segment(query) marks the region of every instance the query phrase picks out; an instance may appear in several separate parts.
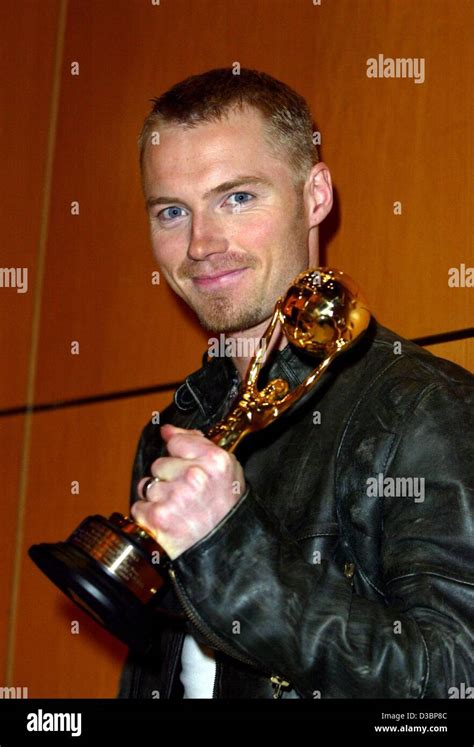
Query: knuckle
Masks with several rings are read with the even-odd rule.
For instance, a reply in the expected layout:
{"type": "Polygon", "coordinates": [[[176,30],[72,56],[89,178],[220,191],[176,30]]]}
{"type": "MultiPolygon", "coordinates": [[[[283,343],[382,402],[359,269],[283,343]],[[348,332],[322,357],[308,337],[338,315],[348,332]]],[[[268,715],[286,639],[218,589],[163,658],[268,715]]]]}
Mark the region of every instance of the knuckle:
{"type": "Polygon", "coordinates": [[[229,461],[228,454],[221,449],[212,449],[206,458],[206,462],[214,474],[222,474],[226,472],[228,468],[229,461]]]}
{"type": "Polygon", "coordinates": [[[178,503],[182,500],[183,496],[183,487],[177,483],[175,484],[170,484],[167,495],[167,499],[166,503],[171,502],[178,503]]]}
{"type": "Polygon", "coordinates": [[[182,444],[187,442],[187,434],[177,433],[172,436],[169,441],[171,443],[172,441],[173,445],[174,446],[178,446],[179,448],[182,444]]]}
{"type": "Polygon", "coordinates": [[[158,469],[160,465],[162,465],[166,457],[161,456],[154,460],[152,464],[151,463],[151,468],[150,470],[151,474],[157,474],[158,469]]]}
{"type": "Polygon", "coordinates": [[[199,488],[203,487],[206,483],[208,479],[207,474],[200,467],[196,466],[191,466],[186,470],[185,477],[186,481],[190,486],[194,487],[199,488]]]}
{"type": "Polygon", "coordinates": [[[159,524],[160,529],[166,531],[170,528],[170,524],[171,524],[170,520],[171,512],[166,508],[161,508],[159,515],[159,521],[157,518],[157,524],[159,524]]]}
{"type": "Polygon", "coordinates": [[[161,524],[163,511],[159,504],[154,503],[150,505],[148,515],[149,521],[154,524],[161,524]]]}

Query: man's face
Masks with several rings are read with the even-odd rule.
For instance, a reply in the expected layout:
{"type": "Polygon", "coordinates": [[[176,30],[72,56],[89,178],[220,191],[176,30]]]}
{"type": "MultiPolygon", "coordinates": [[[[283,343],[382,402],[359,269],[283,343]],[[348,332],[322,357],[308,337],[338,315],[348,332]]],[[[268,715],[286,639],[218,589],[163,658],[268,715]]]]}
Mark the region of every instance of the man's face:
{"type": "Polygon", "coordinates": [[[162,273],[171,287],[196,313],[202,326],[214,332],[234,332],[251,329],[271,316],[277,298],[284,294],[294,277],[308,266],[307,226],[304,213],[303,188],[298,196],[293,183],[293,174],[287,162],[273,153],[264,137],[261,114],[255,109],[232,112],[220,121],[187,128],[177,125],[167,125],[160,128],[160,144],[146,146],[143,176],[145,197],[148,202],[153,252],[162,273]]]}

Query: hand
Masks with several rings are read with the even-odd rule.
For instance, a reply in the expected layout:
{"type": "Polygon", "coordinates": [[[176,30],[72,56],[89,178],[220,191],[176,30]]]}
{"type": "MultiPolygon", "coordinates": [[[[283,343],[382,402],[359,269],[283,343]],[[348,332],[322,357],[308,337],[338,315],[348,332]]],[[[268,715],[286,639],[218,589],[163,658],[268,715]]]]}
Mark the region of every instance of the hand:
{"type": "Polygon", "coordinates": [[[201,431],[183,429],[167,424],[161,427],[160,433],[167,446],[168,456],[158,458],[151,466],[151,475],[162,478],[148,489],[145,501],[141,492],[148,478],[144,478],[137,484],[137,495],[139,500],[132,505],[131,512],[133,518],[153,535],[171,559],[175,558],[211,531],[240,499],[246,489],[244,473],[242,467],[233,454],[229,453],[206,438],[201,431]]]}

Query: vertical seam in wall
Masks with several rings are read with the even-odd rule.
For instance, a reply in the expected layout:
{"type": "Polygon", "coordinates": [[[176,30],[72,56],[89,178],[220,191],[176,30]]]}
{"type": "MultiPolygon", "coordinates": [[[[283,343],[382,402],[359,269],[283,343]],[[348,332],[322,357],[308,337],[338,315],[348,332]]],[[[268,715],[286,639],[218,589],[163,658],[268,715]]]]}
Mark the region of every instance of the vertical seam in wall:
{"type": "Polygon", "coordinates": [[[27,378],[26,404],[27,408],[25,416],[23,434],[23,445],[20,469],[18,498],[11,592],[9,610],[5,677],[6,686],[12,686],[20,579],[23,548],[23,529],[26,501],[27,482],[28,475],[34,399],[41,311],[46,249],[48,235],[52,180],[63,56],[68,0],[60,0],[53,72],[46,154],[37,256],[36,261],[36,277],[33,307],[31,341],[27,378]]]}

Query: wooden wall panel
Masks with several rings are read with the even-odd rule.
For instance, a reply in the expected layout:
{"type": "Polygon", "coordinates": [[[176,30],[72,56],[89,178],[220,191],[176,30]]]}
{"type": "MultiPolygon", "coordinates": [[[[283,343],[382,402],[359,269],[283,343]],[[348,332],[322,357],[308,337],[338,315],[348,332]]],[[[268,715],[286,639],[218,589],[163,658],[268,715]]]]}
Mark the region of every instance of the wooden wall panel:
{"type": "MultiPolygon", "coordinates": [[[[390,2],[344,0],[336,3],[323,3],[315,28],[314,67],[310,90],[305,90],[320,118],[323,135],[323,156],[331,169],[338,194],[339,226],[327,253],[328,262],[354,275],[365,290],[379,321],[408,337],[459,329],[472,323],[473,289],[448,287],[448,270],[463,263],[472,265],[472,245],[474,202],[472,168],[473,47],[470,40],[474,17],[474,5],[468,1],[435,4],[430,0],[390,2]],[[379,54],[394,58],[425,58],[425,83],[417,84],[411,79],[367,79],[366,60],[379,54]],[[402,215],[393,215],[393,202],[402,202],[402,215]]],[[[337,210],[324,228],[335,228],[337,210]]]]}
{"type": "Polygon", "coordinates": [[[474,338],[466,339],[426,346],[426,349],[435,355],[449,360],[461,366],[474,374],[474,338]]]}
{"type": "MultiPolygon", "coordinates": [[[[22,288],[8,287],[2,272],[0,288],[0,410],[23,405],[30,389],[32,327],[35,304],[35,290],[38,274],[37,260],[42,228],[45,218],[45,176],[53,83],[55,45],[58,23],[59,2],[51,0],[47,14],[39,3],[2,3],[0,62],[2,85],[0,91],[0,130],[2,138],[2,179],[0,183],[0,222],[2,233],[0,263],[1,269],[12,268],[21,270],[20,281],[27,281],[22,288]]],[[[9,662],[8,649],[14,621],[10,616],[12,611],[12,596],[17,570],[15,553],[21,530],[21,491],[23,450],[26,423],[24,416],[0,418],[0,470],[2,477],[1,503],[3,522],[0,560],[0,686],[8,685],[9,662]]]]}
{"type": "Polygon", "coordinates": [[[2,140],[2,178],[0,182],[0,222],[2,234],[0,253],[0,268],[24,268],[28,269],[26,292],[18,292],[3,281],[0,288],[0,409],[24,404],[26,396],[35,288],[38,273],[37,258],[42,221],[44,217],[44,185],[53,77],[53,67],[59,3],[54,0],[50,0],[47,14],[42,3],[25,3],[8,2],[2,3],[0,62],[2,85],[0,89],[0,129],[2,140]]]}
{"type": "Polygon", "coordinates": [[[14,575],[15,550],[17,542],[18,518],[18,506],[21,470],[22,447],[24,432],[24,417],[5,417],[0,420],[0,445],[2,482],[1,483],[2,533],[2,539],[0,546],[0,687],[7,685],[7,674],[6,670],[8,654],[7,649],[9,641],[12,586],[14,575]]]}
{"type": "Polygon", "coordinates": [[[13,686],[28,686],[30,697],[113,697],[116,693],[118,677],[127,649],[74,605],[44,576],[27,555],[28,548],[35,543],[64,541],[78,524],[89,514],[98,513],[108,515],[113,511],[127,512],[132,461],[140,432],[155,410],[162,410],[170,400],[170,393],[116,402],[72,408],[34,415],[23,534],[22,567],[15,647],[13,686]],[[71,483],[78,479],[80,486],[79,494],[71,494],[71,483]],[[71,633],[72,620],[79,620],[80,634],[71,633]]]}
{"type": "Polygon", "coordinates": [[[62,81],[49,242],[37,384],[37,401],[48,401],[172,382],[199,366],[206,339],[197,325],[190,325],[191,314],[183,304],[179,305],[164,282],[152,286],[152,271],[157,269],[152,259],[147,222],[139,181],[136,140],[156,85],[161,85],[159,72],[154,87],[144,83],[147,56],[144,48],[154,46],[149,62],[152,66],[158,42],[169,56],[173,47],[169,33],[178,16],[175,8],[164,9],[167,20],[163,27],[161,8],[153,9],[142,3],[70,1],[69,8],[62,81]],[[71,340],[80,342],[80,355],[70,355],[71,340]],[[71,200],[79,203],[79,215],[71,215],[71,200]],[[79,75],[70,74],[73,62],[79,63],[79,75]],[[159,10],[154,24],[149,28],[154,10],[159,10]],[[54,376],[46,375],[53,368],[54,376]]]}

